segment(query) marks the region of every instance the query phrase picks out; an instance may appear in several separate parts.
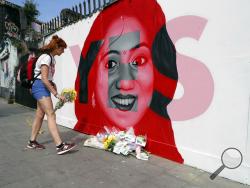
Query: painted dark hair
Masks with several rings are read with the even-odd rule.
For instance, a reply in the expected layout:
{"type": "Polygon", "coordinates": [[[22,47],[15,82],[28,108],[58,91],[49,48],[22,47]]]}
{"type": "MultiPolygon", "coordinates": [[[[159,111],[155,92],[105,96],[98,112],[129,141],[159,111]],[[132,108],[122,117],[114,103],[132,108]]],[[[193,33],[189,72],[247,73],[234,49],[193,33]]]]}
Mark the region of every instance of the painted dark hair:
{"type": "MultiPolygon", "coordinates": [[[[166,25],[164,24],[156,35],[152,45],[152,49],[151,50],[153,62],[154,65],[159,72],[161,74],[177,82],[178,78],[178,75],[176,63],[176,51],[174,45],[171,40],[168,34],[166,29],[166,25]]],[[[169,119],[169,116],[166,109],[166,106],[171,102],[173,94],[173,92],[171,96],[165,96],[155,89],[153,93],[152,102],[151,100],[150,108],[157,113],[166,118],[169,119]]],[[[157,73],[156,76],[157,78],[157,73]]]]}
{"type": "Polygon", "coordinates": [[[79,102],[82,103],[88,103],[88,78],[89,72],[96,58],[99,51],[100,47],[102,43],[101,41],[95,41],[91,43],[91,44],[85,58],[81,57],[83,56],[81,55],[79,64],[78,71],[80,78],[79,98],[79,102]]]}

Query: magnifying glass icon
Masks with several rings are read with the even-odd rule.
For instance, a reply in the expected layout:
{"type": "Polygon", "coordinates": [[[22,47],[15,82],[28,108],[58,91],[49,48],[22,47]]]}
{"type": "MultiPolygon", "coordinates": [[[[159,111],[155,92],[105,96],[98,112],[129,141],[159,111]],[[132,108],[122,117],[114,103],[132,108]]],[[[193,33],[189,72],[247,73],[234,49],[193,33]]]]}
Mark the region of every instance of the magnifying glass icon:
{"type": "Polygon", "coordinates": [[[241,164],[243,160],[243,156],[241,152],[236,148],[231,147],[224,150],[221,156],[221,160],[222,164],[213,174],[211,174],[210,178],[211,180],[215,179],[220,172],[225,168],[231,169],[235,169],[239,167],[241,164]]]}

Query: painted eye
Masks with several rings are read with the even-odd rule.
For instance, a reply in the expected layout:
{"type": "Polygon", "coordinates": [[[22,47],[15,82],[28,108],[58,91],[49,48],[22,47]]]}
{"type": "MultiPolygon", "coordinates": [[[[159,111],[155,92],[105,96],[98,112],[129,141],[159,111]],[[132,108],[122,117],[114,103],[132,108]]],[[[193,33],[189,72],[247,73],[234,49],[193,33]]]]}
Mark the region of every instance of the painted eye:
{"type": "Polygon", "coordinates": [[[112,60],[109,60],[108,63],[105,64],[105,68],[110,69],[115,68],[113,67],[117,66],[118,63],[112,60]]]}
{"type": "Polygon", "coordinates": [[[146,58],[141,56],[137,57],[136,57],[133,62],[130,63],[134,66],[141,66],[145,64],[146,62],[146,58]]]}

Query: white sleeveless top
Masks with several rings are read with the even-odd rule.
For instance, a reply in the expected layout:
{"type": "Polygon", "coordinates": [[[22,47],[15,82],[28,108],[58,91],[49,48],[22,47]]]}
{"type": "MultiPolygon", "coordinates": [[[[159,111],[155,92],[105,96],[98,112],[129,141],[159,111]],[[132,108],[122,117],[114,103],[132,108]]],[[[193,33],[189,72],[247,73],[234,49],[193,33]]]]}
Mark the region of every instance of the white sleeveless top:
{"type": "MultiPolygon", "coordinates": [[[[49,67],[48,80],[49,80],[53,81],[53,77],[55,70],[55,66],[56,62],[53,56],[51,56],[47,54],[42,54],[38,59],[36,63],[36,65],[34,71],[34,77],[36,77],[41,71],[41,66],[44,65],[48,65],[49,67]]],[[[41,79],[41,74],[36,78],[41,79]]]]}

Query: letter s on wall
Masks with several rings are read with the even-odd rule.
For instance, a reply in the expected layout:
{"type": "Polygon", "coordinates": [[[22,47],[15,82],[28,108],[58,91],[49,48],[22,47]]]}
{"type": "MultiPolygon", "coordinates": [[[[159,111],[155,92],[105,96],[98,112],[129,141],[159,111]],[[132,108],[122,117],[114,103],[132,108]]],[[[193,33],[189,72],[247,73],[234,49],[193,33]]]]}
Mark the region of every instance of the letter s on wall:
{"type": "MultiPolygon", "coordinates": [[[[207,110],[211,103],[213,98],[214,92],[214,82],[211,74],[209,70],[205,64],[193,58],[177,53],[177,65],[179,78],[178,82],[181,83],[184,89],[184,95],[179,99],[175,99],[169,104],[168,109],[172,121],[182,121],[194,118],[202,114],[207,110]]],[[[181,38],[190,37],[198,41],[207,23],[207,19],[197,16],[193,16],[188,16],[178,17],[174,19],[167,22],[167,27],[170,37],[174,44],[181,38]]]]}

